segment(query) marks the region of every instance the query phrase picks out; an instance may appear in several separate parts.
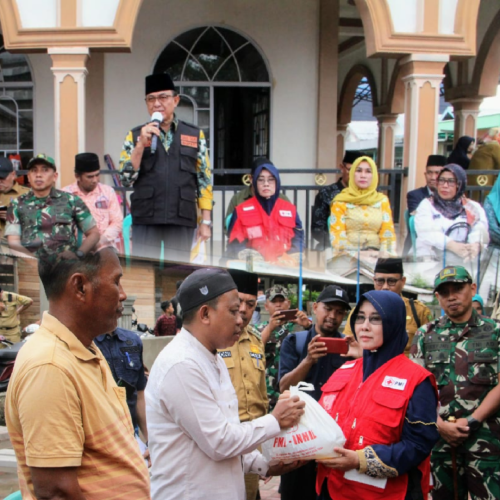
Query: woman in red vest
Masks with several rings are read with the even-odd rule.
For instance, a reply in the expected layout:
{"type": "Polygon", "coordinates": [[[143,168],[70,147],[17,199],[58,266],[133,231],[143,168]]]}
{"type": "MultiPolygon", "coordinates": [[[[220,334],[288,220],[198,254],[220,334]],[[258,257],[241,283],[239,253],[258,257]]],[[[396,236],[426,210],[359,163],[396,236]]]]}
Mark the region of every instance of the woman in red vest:
{"type": "Polygon", "coordinates": [[[302,224],[295,206],[291,203],[279,197],[281,187],[279,173],[277,169],[269,160],[265,160],[255,169],[252,180],[253,184],[254,196],[237,206],[232,215],[228,230],[229,236],[228,257],[244,259],[249,254],[260,260],[288,265],[294,265],[298,264],[300,245],[303,238],[302,224]]]}
{"type": "Polygon", "coordinates": [[[323,393],[320,403],[337,422],[342,429],[346,438],[345,448],[336,448],[339,458],[320,461],[317,478],[317,491],[321,500],[350,500],[354,499],[373,500],[401,500],[413,498],[427,498],[430,477],[429,456],[439,437],[436,424],[437,410],[437,395],[434,377],[431,373],[406,358],[404,351],[408,338],[406,330],[406,312],[404,303],[400,296],[390,291],[371,291],[363,295],[351,317],[351,327],[363,351],[363,357],[355,361],[348,362],[335,372],[322,389],[323,393]]]}

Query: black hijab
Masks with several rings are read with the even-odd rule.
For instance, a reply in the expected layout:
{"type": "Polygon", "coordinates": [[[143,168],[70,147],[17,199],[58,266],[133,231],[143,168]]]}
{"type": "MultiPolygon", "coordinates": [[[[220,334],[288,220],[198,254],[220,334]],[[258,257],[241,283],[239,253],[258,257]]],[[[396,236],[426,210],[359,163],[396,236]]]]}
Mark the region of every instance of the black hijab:
{"type": "Polygon", "coordinates": [[[366,300],[370,302],[379,314],[382,320],[383,332],[383,345],[375,351],[363,350],[363,382],[373,373],[384,364],[394,358],[403,353],[407,344],[409,338],[406,330],[406,310],[405,303],[399,295],[390,291],[381,290],[379,291],[371,291],[363,294],[352,315],[350,321],[351,330],[355,333],[355,321],[361,305],[366,300]]]}
{"type": "Polygon", "coordinates": [[[265,211],[269,215],[273,209],[276,202],[279,197],[281,188],[280,176],[278,170],[270,160],[260,161],[256,167],[253,173],[254,196],[265,211]],[[257,180],[259,176],[263,169],[265,169],[275,178],[276,182],[276,189],[275,194],[268,199],[264,198],[258,193],[257,184],[257,180]]]}
{"type": "Polygon", "coordinates": [[[475,138],[468,136],[463,136],[459,138],[454,149],[448,158],[447,163],[452,164],[457,164],[466,170],[469,168],[470,159],[467,155],[467,151],[471,143],[475,142],[475,138]]]}
{"type": "Polygon", "coordinates": [[[467,184],[467,176],[463,168],[455,164],[448,164],[443,168],[438,177],[438,182],[442,174],[447,171],[452,173],[455,177],[457,181],[457,194],[450,200],[445,200],[440,197],[437,190],[432,194],[431,201],[436,209],[445,217],[449,219],[454,219],[466,212],[462,200],[467,184]]]}

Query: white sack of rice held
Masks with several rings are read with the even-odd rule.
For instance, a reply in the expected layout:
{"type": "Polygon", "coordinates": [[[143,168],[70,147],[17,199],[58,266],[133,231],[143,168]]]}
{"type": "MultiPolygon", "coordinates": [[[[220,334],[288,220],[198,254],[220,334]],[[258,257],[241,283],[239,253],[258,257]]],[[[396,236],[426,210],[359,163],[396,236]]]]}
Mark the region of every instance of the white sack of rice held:
{"type": "Polygon", "coordinates": [[[296,386],[290,387],[290,397],[297,396],[306,403],[303,414],[300,419],[299,424],[290,429],[282,430],[278,436],[263,443],[262,448],[263,455],[272,465],[280,462],[289,463],[299,460],[315,460],[338,457],[339,455],[333,451],[335,447],[343,447],[346,441],[344,434],[339,426],[317,401],[301,389],[314,390],[312,384],[301,382],[296,386]]]}

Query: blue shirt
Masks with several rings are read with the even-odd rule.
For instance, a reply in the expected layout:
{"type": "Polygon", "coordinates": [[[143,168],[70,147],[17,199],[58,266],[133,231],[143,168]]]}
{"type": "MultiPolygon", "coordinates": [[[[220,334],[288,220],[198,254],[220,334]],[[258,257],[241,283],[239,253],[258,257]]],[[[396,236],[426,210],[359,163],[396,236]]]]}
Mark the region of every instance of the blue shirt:
{"type": "Polygon", "coordinates": [[[132,420],[135,429],[138,426],[136,409],[137,403],[137,391],[144,391],[147,381],[142,360],[143,346],[142,341],[136,333],[124,329],[118,328],[111,334],[103,334],[93,340],[102,353],[109,365],[114,379],[119,386],[125,387],[127,396],[127,402],[132,420]]]}
{"type": "MultiPolygon", "coordinates": [[[[283,341],[280,352],[280,357],[279,372],[278,376],[279,380],[285,375],[293,370],[306,358],[308,346],[312,339],[317,334],[314,323],[308,330],[306,341],[300,355],[297,351],[296,342],[296,336],[303,332],[292,333],[287,336],[283,341]]],[[[322,394],[321,388],[328,380],[334,371],[351,358],[343,357],[339,354],[329,354],[319,359],[317,363],[311,367],[304,381],[314,385],[315,390],[308,393],[318,402],[322,394]]],[[[330,337],[337,338],[344,338],[343,334],[336,332],[330,337]]]]}

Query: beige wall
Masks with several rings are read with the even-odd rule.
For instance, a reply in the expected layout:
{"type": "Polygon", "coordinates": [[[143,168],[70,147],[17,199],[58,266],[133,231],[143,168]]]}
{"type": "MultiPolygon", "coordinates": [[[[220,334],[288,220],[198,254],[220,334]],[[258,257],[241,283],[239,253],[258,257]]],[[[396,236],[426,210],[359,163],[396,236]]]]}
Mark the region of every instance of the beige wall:
{"type": "Polygon", "coordinates": [[[182,0],[150,0],[144,2],[139,14],[133,41],[132,54],[105,54],[105,152],[110,153],[117,164],[122,143],[128,129],[147,120],[144,98],[144,77],[152,71],[156,59],[168,42],[177,35],[196,26],[214,24],[232,28],[251,38],[260,48],[268,61],[273,80],[272,95],[272,113],[271,150],[273,159],[280,168],[314,167],[316,162],[318,25],[318,1],[286,0],[255,0],[251,2],[230,0],[207,2],[203,0],[190,0],[188,9],[182,0]],[[299,147],[289,146],[298,141],[299,147]]]}

